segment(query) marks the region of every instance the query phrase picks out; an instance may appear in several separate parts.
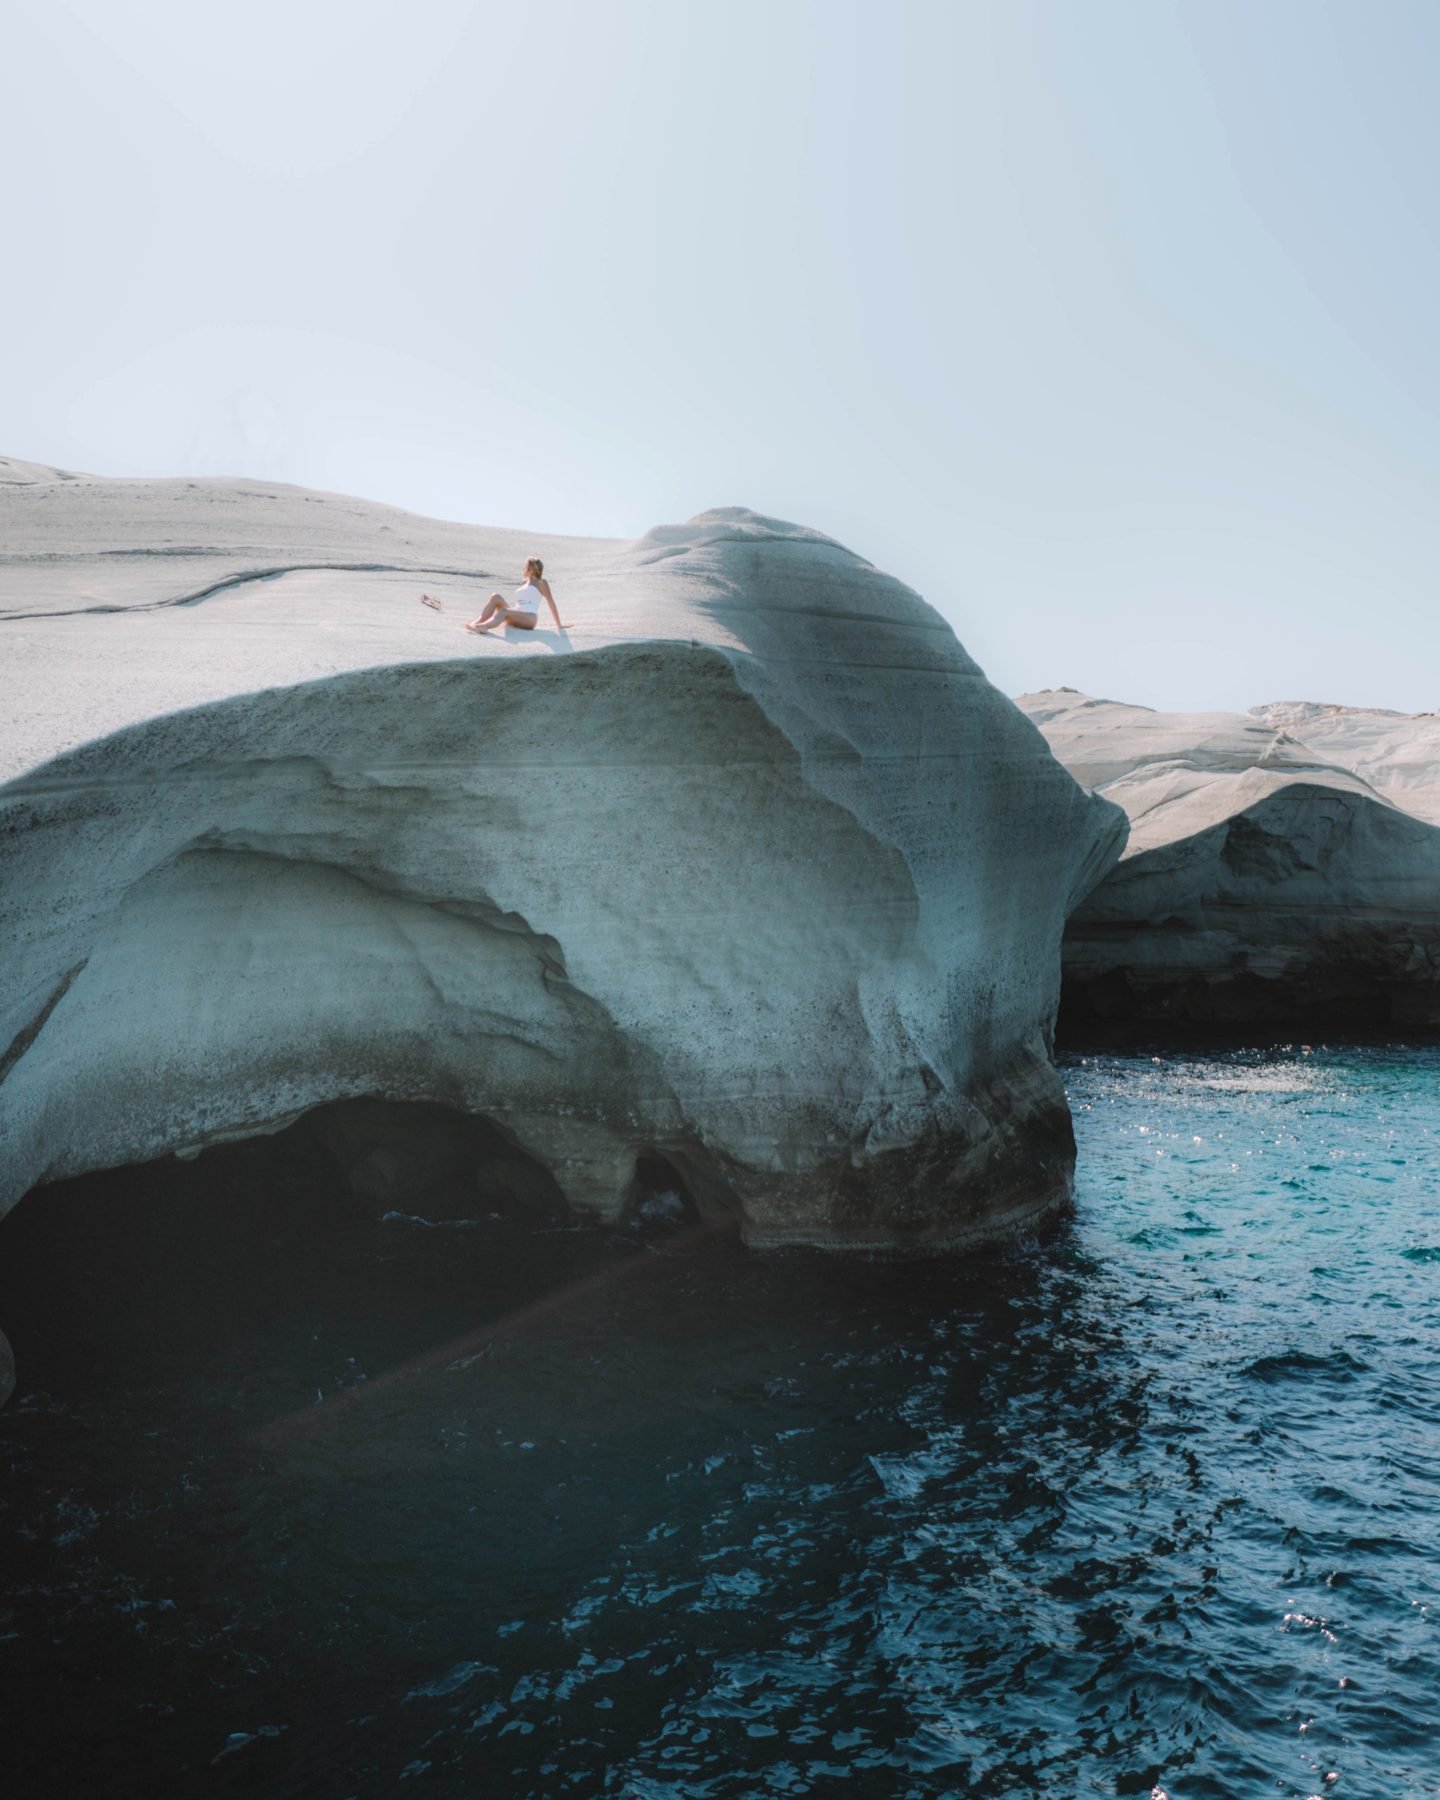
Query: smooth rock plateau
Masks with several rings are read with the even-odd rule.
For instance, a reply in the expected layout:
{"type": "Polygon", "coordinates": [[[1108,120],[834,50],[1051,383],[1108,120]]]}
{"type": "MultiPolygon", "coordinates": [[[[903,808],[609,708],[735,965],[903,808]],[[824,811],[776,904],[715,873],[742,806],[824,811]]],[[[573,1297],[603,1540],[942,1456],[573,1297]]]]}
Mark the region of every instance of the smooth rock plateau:
{"type": "Polygon", "coordinates": [[[1131,830],[1124,858],[1072,916],[1064,943],[1065,1021],[1070,1026],[1170,1020],[1212,1025],[1272,1021],[1365,1027],[1440,1024],[1440,718],[1287,701],[1236,714],[1166,714],[1061,689],[1022,696],[1018,702],[1077,780],[1125,808],[1131,830]]]}
{"type": "Polygon", "coordinates": [[[317,1108],[350,1103],[321,1133],[372,1205],[452,1190],[464,1169],[544,1206],[612,1221],[674,1191],[702,1218],[737,1222],[751,1243],[953,1249],[1041,1223],[1069,1196],[1074,1138],[1051,1052],[1064,918],[1120,854],[1124,814],[1079,786],[919,597],[822,535],[733,508],[624,543],[552,538],[430,521],[373,503],[254,481],[108,480],[0,461],[0,620],[5,663],[0,1123],[6,1145],[0,1210],[45,1181],[285,1129],[317,1108]],[[493,589],[512,590],[526,555],[542,555],[568,629],[467,636],[459,629],[493,589]]]}

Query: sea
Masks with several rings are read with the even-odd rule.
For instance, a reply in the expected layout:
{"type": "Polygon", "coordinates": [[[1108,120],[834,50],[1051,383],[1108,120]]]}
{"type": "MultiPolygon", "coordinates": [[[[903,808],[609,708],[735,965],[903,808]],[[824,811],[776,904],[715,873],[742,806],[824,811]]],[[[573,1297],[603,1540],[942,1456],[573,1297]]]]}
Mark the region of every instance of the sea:
{"type": "Polygon", "coordinates": [[[1073,1053],[1062,1059],[1080,1146],[1075,1211],[1053,1234],[988,1258],[913,1262],[747,1253],[728,1237],[663,1220],[640,1231],[360,1216],[342,1195],[234,1152],[88,1178],[36,1194],[0,1225],[0,1321],[15,1345],[20,1387],[0,1419],[0,1781],[7,1796],[563,1796],[1132,1797],[1136,1800],[1440,1796],[1440,1049],[1296,1044],[1254,1050],[1073,1053]]]}

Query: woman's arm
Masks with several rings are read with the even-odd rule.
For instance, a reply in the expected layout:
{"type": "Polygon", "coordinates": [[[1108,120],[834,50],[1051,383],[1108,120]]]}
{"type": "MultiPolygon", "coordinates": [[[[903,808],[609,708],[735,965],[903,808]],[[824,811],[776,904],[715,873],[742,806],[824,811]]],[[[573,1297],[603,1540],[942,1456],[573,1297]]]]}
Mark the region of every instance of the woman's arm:
{"type": "Polygon", "coordinates": [[[539,583],[541,590],[553,616],[557,629],[562,631],[569,629],[561,621],[553,594],[547,579],[542,576],[539,583]]]}

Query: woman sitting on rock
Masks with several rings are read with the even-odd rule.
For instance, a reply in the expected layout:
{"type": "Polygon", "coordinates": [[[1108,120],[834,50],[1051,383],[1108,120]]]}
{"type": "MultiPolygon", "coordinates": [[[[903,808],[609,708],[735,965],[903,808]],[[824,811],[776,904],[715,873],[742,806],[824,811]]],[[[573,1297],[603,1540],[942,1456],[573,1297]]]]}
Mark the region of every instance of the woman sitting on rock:
{"type": "MultiPolygon", "coordinates": [[[[480,615],[464,627],[468,631],[480,633],[505,624],[513,624],[522,629],[534,629],[538,621],[539,598],[544,597],[558,630],[564,631],[570,629],[561,622],[551,588],[543,576],[543,564],[540,558],[532,557],[526,562],[523,583],[509,602],[497,591],[491,595],[480,615]]],[[[426,592],[420,596],[421,603],[436,612],[444,610],[442,602],[426,592]]]]}
{"type": "Polygon", "coordinates": [[[508,601],[498,591],[492,594],[478,618],[465,626],[469,632],[483,633],[505,624],[528,630],[534,629],[538,621],[539,605],[542,597],[548,606],[557,630],[563,631],[567,629],[560,619],[551,588],[543,575],[543,564],[540,558],[532,557],[526,561],[523,583],[516,591],[512,600],[508,601]]]}

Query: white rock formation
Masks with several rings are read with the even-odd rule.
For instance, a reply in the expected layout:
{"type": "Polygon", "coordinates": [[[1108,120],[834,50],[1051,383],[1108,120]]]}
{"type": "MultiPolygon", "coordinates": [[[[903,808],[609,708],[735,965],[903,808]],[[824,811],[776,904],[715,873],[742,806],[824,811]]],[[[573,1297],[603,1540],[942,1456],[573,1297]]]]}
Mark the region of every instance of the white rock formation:
{"type": "Polygon", "coordinates": [[[321,1103],[358,1096],[437,1103],[485,1119],[550,1173],[573,1208],[613,1220],[633,1198],[637,1162],[665,1158],[706,1215],[736,1217],[752,1243],[945,1247],[983,1240],[1043,1220],[1067,1195],[1074,1142],[1050,1051],[1064,916],[1119,854],[1123,815],[1075,784],[919,597],[821,535],[734,509],[620,544],[440,524],[366,502],[248,481],[110,481],[0,464],[0,639],[6,647],[3,813],[2,1209],[35,1183],[277,1129],[321,1103]],[[569,628],[475,638],[458,629],[493,587],[512,588],[525,554],[543,555],[569,628]]]}
{"type": "Polygon", "coordinates": [[[1440,826],[1440,712],[1411,715],[1381,710],[1296,702],[1276,702],[1251,709],[1251,716],[1284,728],[1320,755],[1364,779],[1378,793],[1417,816],[1440,826]]]}
{"type": "Polygon", "coordinates": [[[1163,714],[1062,689],[1024,696],[1018,702],[1077,780],[1124,806],[1132,826],[1124,860],[1072,917],[1064,945],[1067,1013],[1072,1020],[1308,1021],[1357,1025],[1440,1022],[1440,733],[1437,719],[1281,702],[1248,714],[1163,714]]]}

